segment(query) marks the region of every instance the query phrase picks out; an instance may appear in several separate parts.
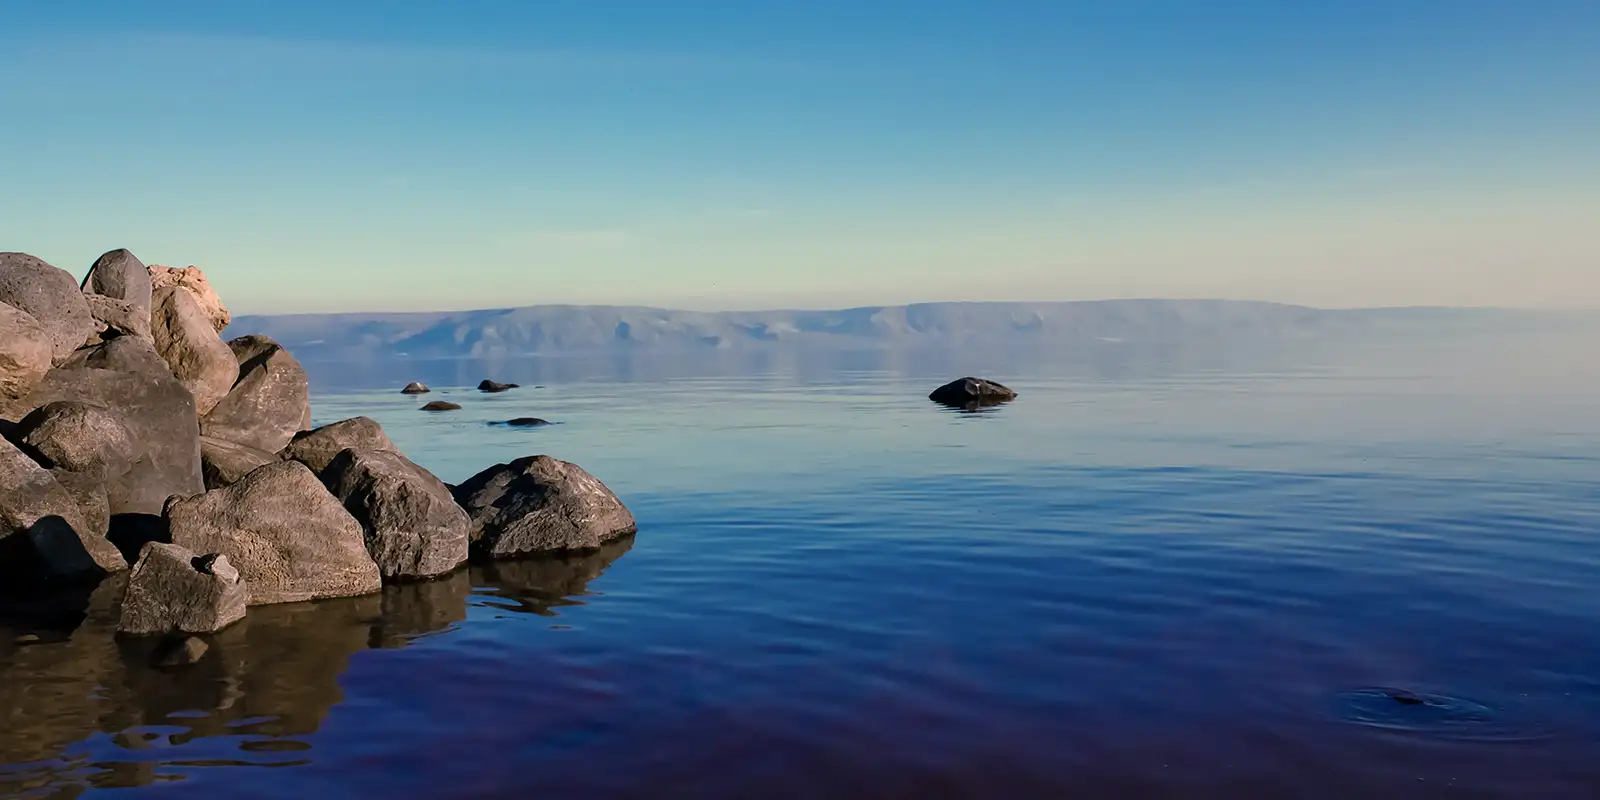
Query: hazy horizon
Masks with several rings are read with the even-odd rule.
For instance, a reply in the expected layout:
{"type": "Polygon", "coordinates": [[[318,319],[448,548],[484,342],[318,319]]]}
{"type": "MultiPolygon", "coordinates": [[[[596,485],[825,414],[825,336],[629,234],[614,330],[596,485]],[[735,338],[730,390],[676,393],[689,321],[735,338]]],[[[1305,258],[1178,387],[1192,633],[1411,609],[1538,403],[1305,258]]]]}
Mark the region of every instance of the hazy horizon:
{"type": "Polygon", "coordinates": [[[201,266],[236,314],[453,311],[554,304],[644,306],[692,310],[833,309],[913,302],[1227,298],[1330,308],[1412,307],[1600,309],[1600,4],[1560,0],[1529,8],[1493,0],[1354,2],[1321,8],[1263,2],[1091,4],[934,2],[915,5],[696,3],[691,9],[637,1],[555,5],[406,3],[126,4],[99,0],[70,4],[12,4],[0,12],[0,83],[16,123],[0,130],[7,193],[0,200],[0,250],[28,251],[80,276],[100,252],[126,246],[148,263],[201,266]]]}

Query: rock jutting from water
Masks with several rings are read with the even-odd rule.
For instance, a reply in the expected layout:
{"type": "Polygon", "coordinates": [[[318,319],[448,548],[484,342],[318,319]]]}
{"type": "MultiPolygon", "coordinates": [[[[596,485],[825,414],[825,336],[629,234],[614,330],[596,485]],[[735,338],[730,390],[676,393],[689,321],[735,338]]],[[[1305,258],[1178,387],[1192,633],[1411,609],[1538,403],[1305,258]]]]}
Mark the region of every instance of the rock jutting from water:
{"type": "Polygon", "coordinates": [[[537,427],[546,426],[552,424],[548,421],[541,418],[529,417],[521,417],[505,421],[497,424],[512,427],[537,427]]]}
{"type": "MultiPolygon", "coordinates": [[[[404,456],[374,420],[360,416],[313,429],[307,372],[285,347],[265,336],[220,337],[232,317],[199,268],[148,267],[127,250],[112,250],[99,258],[82,281],[26,253],[0,253],[0,591],[46,591],[64,581],[94,580],[134,565],[126,579],[99,584],[118,590],[122,633],[160,635],[180,644],[173,663],[189,663],[203,656],[205,642],[184,636],[213,633],[245,617],[247,607],[374,594],[388,581],[431,579],[453,573],[474,554],[492,558],[594,549],[636,530],[632,515],[609,489],[578,466],[540,455],[489,468],[460,487],[449,486],[404,456]]],[[[502,423],[520,428],[546,425],[543,419],[524,417],[502,423]]],[[[422,407],[432,412],[461,409],[457,403],[437,400],[422,407]]],[[[482,392],[508,391],[518,385],[483,381],[482,392]]],[[[426,394],[428,387],[414,382],[403,393],[426,394]]]]}
{"type": "Polygon", "coordinates": [[[431,389],[426,385],[420,382],[412,382],[404,387],[401,391],[402,394],[413,395],[430,393],[431,389]]]}
{"type": "Polygon", "coordinates": [[[928,396],[930,400],[947,406],[962,407],[989,405],[1007,402],[1016,399],[1017,393],[1008,387],[990,380],[972,377],[966,377],[951,382],[936,389],[928,396]]]}
{"type": "Polygon", "coordinates": [[[508,391],[511,389],[520,388],[519,384],[511,383],[502,383],[485,379],[477,387],[479,391],[487,393],[499,393],[508,391]]]}

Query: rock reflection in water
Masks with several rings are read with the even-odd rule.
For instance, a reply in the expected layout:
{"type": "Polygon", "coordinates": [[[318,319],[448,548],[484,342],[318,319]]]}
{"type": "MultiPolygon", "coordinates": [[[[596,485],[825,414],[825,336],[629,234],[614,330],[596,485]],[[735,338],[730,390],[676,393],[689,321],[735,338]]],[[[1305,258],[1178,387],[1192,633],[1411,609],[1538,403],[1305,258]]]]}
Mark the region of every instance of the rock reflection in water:
{"type": "Polygon", "coordinates": [[[91,593],[59,598],[53,606],[0,607],[0,796],[71,796],[86,788],[134,787],[183,778],[191,770],[222,767],[294,767],[318,758],[312,738],[344,696],[340,680],[357,652],[405,647],[427,637],[447,634],[467,620],[469,604],[546,615],[555,606],[579,604],[589,582],[632,546],[630,537],[588,554],[498,563],[459,571],[438,580],[389,586],[380,594],[338,600],[253,607],[244,621],[204,640],[209,647],[195,664],[175,669],[154,667],[160,638],[118,639],[114,634],[125,578],[109,579],[91,593]]]}

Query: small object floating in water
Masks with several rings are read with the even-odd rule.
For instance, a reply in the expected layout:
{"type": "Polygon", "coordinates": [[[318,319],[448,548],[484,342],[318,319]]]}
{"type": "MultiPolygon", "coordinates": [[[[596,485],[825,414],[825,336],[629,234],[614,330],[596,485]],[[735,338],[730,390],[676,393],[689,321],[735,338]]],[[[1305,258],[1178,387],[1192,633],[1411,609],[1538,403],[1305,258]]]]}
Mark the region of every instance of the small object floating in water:
{"type": "Polygon", "coordinates": [[[520,388],[519,384],[511,383],[501,383],[487,379],[480,382],[478,387],[479,391],[490,393],[495,393],[504,392],[516,388],[520,388]]]}
{"type": "Polygon", "coordinates": [[[1017,397],[1017,392],[999,383],[985,379],[972,377],[966,377],[951,382],[933,391],[929,396],[930,400],[948,406],[965,408],[1009,402],[1017,397]]]}
{"type": "Polygon", "coordinates": [[[523,417],[491,424],[514,427],[535,427],[551,425],[552,423],[544,419],[532,417],[523,417]]]}
{"type": "Polygon", "coordinates": [[[1437,738],[1464,741],[1526,741],[1539,739],[1549,735],[1548,731],[1510,711],[1466,698],[1417,692],[1393,687],[1370,687],[1341,693],[1337,699],[1337,715],[1345,721],[1363,726],[1437,738]]]}
{"type": "Polygon", "coordinates": [[[458,410],[462,408],[459,404],[446,401],[432,401],[423,406],[420,410],[432,412],[451,411],[458,410]]]}
{"type": "Polygon", "coordinates": [[[417,382],[412,382],[404,387],[401,391],[402,394],[412,395],[429,393],[431,389],[423,383],[417,382]]]}

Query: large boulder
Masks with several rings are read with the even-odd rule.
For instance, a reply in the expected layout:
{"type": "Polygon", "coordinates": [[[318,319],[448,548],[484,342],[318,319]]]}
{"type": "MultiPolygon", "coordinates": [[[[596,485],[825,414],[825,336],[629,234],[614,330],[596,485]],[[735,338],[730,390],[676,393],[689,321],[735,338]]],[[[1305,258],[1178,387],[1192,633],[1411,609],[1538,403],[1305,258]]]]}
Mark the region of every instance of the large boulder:
{"type": "Polygon", "coordinates": [[[10,442],[0,438],[0,587],[39,580],[122,570],[127,566],[120,553],[109,541],[89,533],[77,504],[51,473],[10,442]]]}
{"type": "Polygon", "coordinates": [[[55,468],[50,470],[51,474],[67,493],[78,509],[83,526],[80,533],[95,540],[106,538],[110,531],[110,513],[109,492],[105,481],[90,473],[55,468]]]}
{"type": "Polygon", "coordinates": [[[453,495],[472,520],[472,548],[489,557],[500,558],[538,552],[592,549],[636,530],[635,518],[613,492],[579,466],[539,454],[489,468],[454,488],[453,495]]]}
{"type": "Polygon", "coordinates": [[[208,491],[224,487],[235,483],[259,467],[281,460],[277,454],[229,441],[201,436],[201,466],[205,487],[208,491]]]}
{"type": "Polygon", "coordinates": [[[231,349],[220,339],[192,293],[180,287],[167,287],[155,290],[151,329],[156,349],[172,371],[194,396],[196,410],[202,416],[208,414],[229,392],[239,375],[239,364],[231,349]]]}
{"type": "Polygon", "coordinates": [[[239,377],[231,390],[201,422],[202,436],[231,441],[275,453],[288,445],[296,433],[306,429],[309,416],[309,383],[305,370],[286,349],[264,336],[245,336],[229,342],[228,346],[239,364],[239,377]]]}
{"type": "Polygon", "coordinates": [[[94,323],[85,297],[71,275],[33,256],[21,253],[0,253],[0,301],[30,314],[43,326],[50,336],[54,363],[61,363],[86,342],[94,332],[94,323]]]}
{"type": "Polygon", "coordinates": [[[1003,385],[986,379],[965,377],[942,386],[930,393],[929,399],[940,404],[957,407],[997,404],[1014,400],[1018,393],[1003,385]]]}
{"type": "Polygon", "coordinates": [[[84,473],[105,481],[125,475],[146,450],[129,429],[122,414],[116,410],[73,400],[61,400],[49,403],[31,412],[18,423],[12,434],[13,438],[37,457],[44,459],[46,467],[84,473]]]}
{"type": "Polygon", "coordinates": [[[111,514],[160,514],[169,496],[198,494],[204,490],[200,459],[199,426],[192,394],[174,375],[148,341],[132,337],[120,337],[78,352],[72,359],[54,370],[22,405],[32,410],[59,401],[68,400],[115,412],[143,452],[123,476],[106,478],[111,514]]]}
{"type": "Polygon", "coordinates": [[[143,635],[173,633],[214,633],[244,618],[249,596],[247,586],[226,555],[210,554],[200,556],[178,545],[153,542],[145,545],[129,576],[118,628],[121,633],[143,635]]]}
{"type": "Polygon", "coordinates": [[[368,594],[381,589],[381,572],[367,551],[362,528],[303,463],[285,461],[260,467],[235,484],[190,498],[172,500],[165,512],[172,542],[193,551],[226,555],[248,584],[251,606],[368,594]]]}
{"type": "Polygon", "coordinates": [[[393,450],[365,450],[345,449],[321,472],[321,480],[363,526],[368,550],[386,578],[430,578],[452,571],[467,560],[469,547],[469,520],[461,507],[456,504],[448,487],[431,473],[393,450]]]}
{"type": "Polygon", "coordinates": [[[95,333],[101,341],[119,336],[134,336],[145,339],[152,339],[150,311],[131,302],[95,294],[86,294],[85,298],[89,306],[92,318],[95,323],[95,333]]]}
{"type": "Polygon", "coordinates": [[[96,295],[123,301],[139,311],[147,320],[151,313],[153,288],[149,269],[127,249],[119,249],[105,253],[97,259],[82,283],[82,291],[87,295],[96,295]]]}
{"type": "Polygon", "coordinates": [[[341,421],[296,434],[280,455],[285,459],[300,462],[320,475],[341,451],[346,449],[367,450],[397,450],[378,423],[370,418],[363,416],[341,421]]]}
{"type": "Polygon", "coordinates": [[[149,271],[153,288],[158,292],[162,289],[172,287],[180,287],[189,291],[195,299],[216,333],[221,333],[231,322],[231,315],[209,283],[202,270],[194,266],[179,268],[151,265],[149,271]]]}
{"type": "Polygon", "coordinates": [[[54,356],[53,340],[48,330],[32,315],[6,303],[0,303],[0,412],[31,394],[43,380],[52,365],[54,356]]]}

